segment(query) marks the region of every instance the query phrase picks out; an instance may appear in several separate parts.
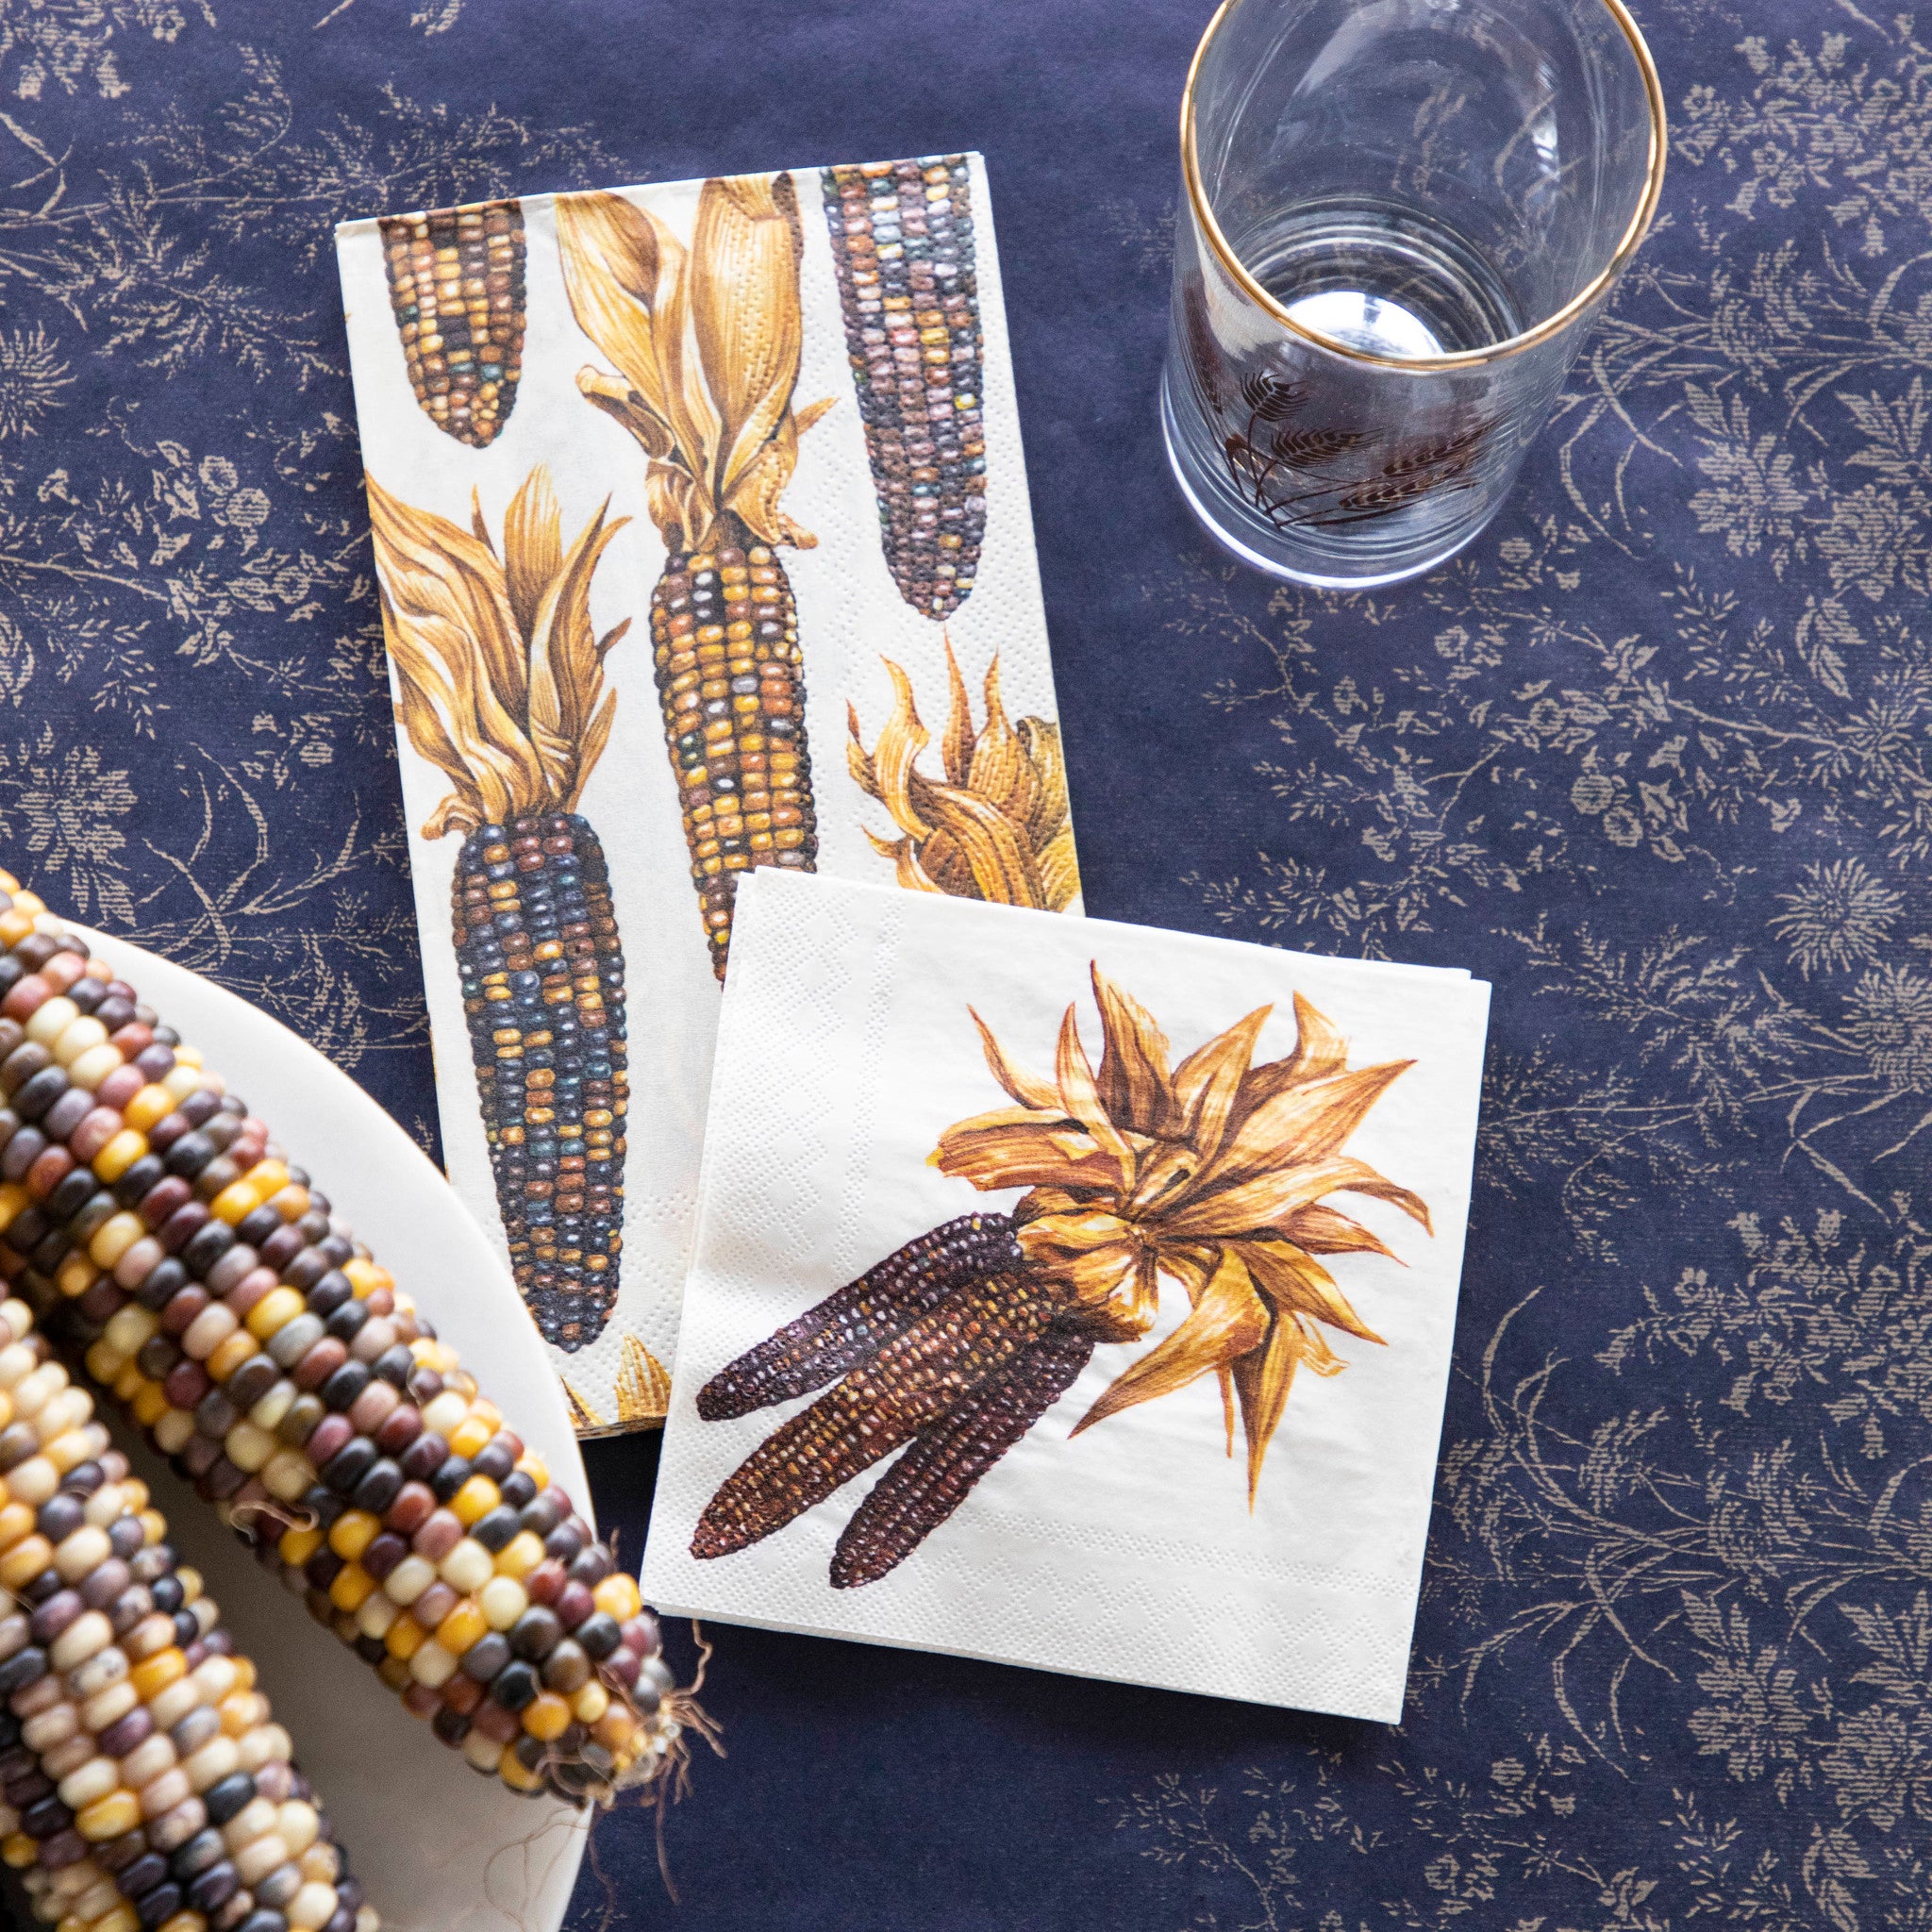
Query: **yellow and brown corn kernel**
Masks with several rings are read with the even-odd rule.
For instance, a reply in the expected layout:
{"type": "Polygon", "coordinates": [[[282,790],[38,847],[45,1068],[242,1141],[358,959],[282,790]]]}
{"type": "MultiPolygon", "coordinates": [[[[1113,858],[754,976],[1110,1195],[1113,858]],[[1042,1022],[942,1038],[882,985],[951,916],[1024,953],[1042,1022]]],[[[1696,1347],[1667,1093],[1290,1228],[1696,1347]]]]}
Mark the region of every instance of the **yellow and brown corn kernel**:
{"type": "Polygon", "coordinates": [[[727,516],[715,551],[672,555],[653,594],[651,621],[656,675],[707,944],[718,977],[724,974],[737,878],[757,865],[815,870],[817,841],[796,610],[789,580],[775,554],[727,516]]]}
{"type": "Polygon", "coordinates": [[[493,441],[511,413],[520,378],[525,317],[525,242],[521,205],[512,199],[381,219],[381,232],[391,306],[412,390],[421,408],[438,426],[466,445],[481,449],[493,441]]]}
{"type": "Polygon", "coordinates": [[[556,813],[480,827],[465,838],[453,882],[453,928],[482,1119],[515,1283],[547,1341],[572,1353],[600,1337],[620,1289],[627,1081],[623,954],[601,842],[581,815],[556,813]]]}

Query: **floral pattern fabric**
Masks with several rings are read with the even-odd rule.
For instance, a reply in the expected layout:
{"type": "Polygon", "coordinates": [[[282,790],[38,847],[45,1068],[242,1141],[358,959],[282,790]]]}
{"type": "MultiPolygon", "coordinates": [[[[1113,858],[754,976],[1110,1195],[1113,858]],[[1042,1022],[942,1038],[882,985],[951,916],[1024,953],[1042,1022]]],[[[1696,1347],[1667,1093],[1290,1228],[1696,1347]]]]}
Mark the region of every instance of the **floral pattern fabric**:
{"type": "MultiPolygon", "coordinates": [[[[856,153],[984,147],[992,173],[1041,556],[1091,909],[1310,948],[1469,966],[1497,988],[1459,1345],[1407,1710],[1393,1731],[746,1631],[723,1631],[708,1696],[732,1740],[668,1829],[685,1926],[1563,1931],[1924,1932],[1932,1918],[1932,16],[1819,0],[1643,7],[1674,121],[1664,208],[1501,517],[1467,554],[1424,583],[1347,600],[1275,589],[1224,563],[1185,520],[1162,472],[1152,403],[1164,324],[1174,99],[1206,10],[1157,0],[982,9],[583,3],[537,37],[499,0],[0,0],[0,843],[51,901],[209,972],[303,1030],[430,1141],[431,1087],[364,509],[327,242],[335,221],[382,208],[856,153]]],[[[668,1924],[648,1825],[619,1816],[598,1832],[616,1927],[668,1924]]],[[[631,1442],[594,1450],[600,1505],[637,1544],[650,1451],[631,1442]]],[[[573,1923],[605,1919],[594,1874],[573,1923]]]]}

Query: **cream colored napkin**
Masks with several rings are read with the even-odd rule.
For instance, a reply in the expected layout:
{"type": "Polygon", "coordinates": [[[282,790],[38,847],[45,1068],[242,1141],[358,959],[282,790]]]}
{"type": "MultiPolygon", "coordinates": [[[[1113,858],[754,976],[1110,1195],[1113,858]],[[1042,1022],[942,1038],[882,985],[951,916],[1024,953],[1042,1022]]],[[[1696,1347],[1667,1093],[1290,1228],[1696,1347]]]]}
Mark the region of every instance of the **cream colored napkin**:
{"type": "Polygon", "coordinates": [[[345,225],[337,244],[398,714],[398,744],[446,1163],[461,1197],[504,1250],[587,1434],[650,1423],[662,1414],[686,1263],[719,993],[712,954],[732,867],[768,863],[1076,910],[1078,888],[986,175],[975,155],[545,196],[345,225]],[[505,914],[536,942],[479,963],[458,950],[469,901],[554,879],[545,928],[527,891],[505,914]],[[540,865],[475,833],[523,813],[540,865]],[[546,1026],[554,991],[568,1020],[591,994],[608,1025],[546,1026]],[[571,927],[595,958],[537,956],[571,927]]]}
{"type": "Polygon", "coordinates": [[[711,1095],[698,1224],[643,1584],[663,1609],[1392,1722],[1400,1719],[1456,1314],[1490,989],[1458,973],[1310,957],[1235,942],[764,874],[743,892],[711,1095]],[[902,1250],[950,1224],[951,1254],[902,1250]],[[809,1313],[870,1270],[867,1287],[809,1313]]]}

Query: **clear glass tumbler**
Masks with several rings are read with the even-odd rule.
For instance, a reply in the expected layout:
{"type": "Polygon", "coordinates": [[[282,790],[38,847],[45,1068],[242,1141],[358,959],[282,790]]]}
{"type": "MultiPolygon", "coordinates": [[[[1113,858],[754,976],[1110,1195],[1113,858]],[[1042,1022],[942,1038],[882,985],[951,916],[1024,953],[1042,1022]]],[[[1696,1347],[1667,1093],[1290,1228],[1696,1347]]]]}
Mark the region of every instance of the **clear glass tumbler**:
{"type": "Polygon", "coordinates": [[[1185,197],[1177,218],[1174,307],[1161,407],[1169,457],[1186,496],[1208,530],[1242,559],[1277,576],[1329,588],[1373,588],[1428,571],[1474,539],[1498,508],[1604,297],[1640,242],[1658,201],[1666,149],[1663,98],[1651,56],[1621,0],[1225,0],[1206,32],[1187,79],[1181,125],[1185,197]]]}

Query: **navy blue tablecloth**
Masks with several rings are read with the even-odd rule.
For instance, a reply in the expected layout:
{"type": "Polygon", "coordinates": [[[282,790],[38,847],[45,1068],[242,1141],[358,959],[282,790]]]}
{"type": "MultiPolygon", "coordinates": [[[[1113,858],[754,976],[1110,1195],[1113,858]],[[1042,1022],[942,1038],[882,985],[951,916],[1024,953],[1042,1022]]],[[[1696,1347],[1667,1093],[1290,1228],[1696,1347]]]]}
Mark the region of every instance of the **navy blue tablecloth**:
{"type": "MultiPolygon", "coordinates": [[[[1932,21],[1853,4],[1647,4],[1675,125],[1662,216],[1503,514],[1467,556],[1422,584],[1350,601],[1277,590],[1225,564],[1188,524],[1163,471],[1155,421],[1181,75],[1207,8],[1172,0],[0,0],[0,844],[53,903],[196,965],[299,1026],[428,1141],[432,1099],[401,811],[328,230],[342,216],[516,192],[978,146],[989,156],[1089,905],[1105,916],[1468,967],[1496,982],[1492,1047],[1457,1364],[1407,1722],[1393,1730],[866,1648],[721,1629],[707,1694],[731,1756],[702,1760],[665,1837],[684,1904],[667,1903],[646,1819],[606,1821],[573,1927],[1368,1932],[1464,1925],[1485,1932],[1911,1932],[1932,1892],[1932,932],[1924,884],[1932,829],[1932,21]]],[[[644,1438],[591,1449],[598,1507],[639,1547],[656,1454],[644,1438]]]]}

